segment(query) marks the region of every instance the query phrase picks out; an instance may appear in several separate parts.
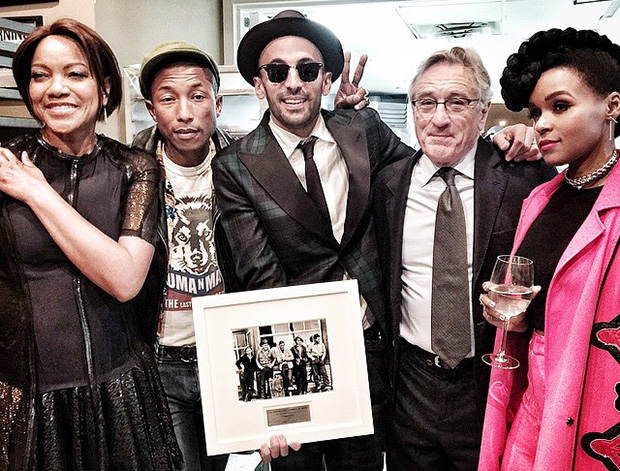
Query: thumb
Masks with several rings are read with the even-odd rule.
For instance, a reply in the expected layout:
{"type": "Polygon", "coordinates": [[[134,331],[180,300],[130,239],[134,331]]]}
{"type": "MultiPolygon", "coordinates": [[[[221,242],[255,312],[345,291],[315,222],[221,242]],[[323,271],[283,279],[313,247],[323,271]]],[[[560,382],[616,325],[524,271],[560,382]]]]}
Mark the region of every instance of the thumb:
{"type": "Polygon", "coordinates": [[[32,161],[29,157],[27,152],[26,151],[22,151],[21,156],[21,160],[22,162],[25,166],[34,167],[34,163],[32,161]]]}

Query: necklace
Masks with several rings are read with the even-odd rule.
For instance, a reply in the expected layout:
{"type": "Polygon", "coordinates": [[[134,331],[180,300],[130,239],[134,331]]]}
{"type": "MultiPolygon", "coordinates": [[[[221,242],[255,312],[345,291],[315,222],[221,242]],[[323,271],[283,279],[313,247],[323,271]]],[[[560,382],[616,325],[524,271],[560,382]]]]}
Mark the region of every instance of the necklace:
{"type": "Polygon", "coordinates": [[[617,150],[614,150],[610,158],[603,166],[596,170],[588,174],[575,179],[568,178],[568,170],[564,175],[565,181],[577,190],[582,189],[586,185],[595,181],[601,178],[607,174],[618,160],[618,154],[617,150]]]}

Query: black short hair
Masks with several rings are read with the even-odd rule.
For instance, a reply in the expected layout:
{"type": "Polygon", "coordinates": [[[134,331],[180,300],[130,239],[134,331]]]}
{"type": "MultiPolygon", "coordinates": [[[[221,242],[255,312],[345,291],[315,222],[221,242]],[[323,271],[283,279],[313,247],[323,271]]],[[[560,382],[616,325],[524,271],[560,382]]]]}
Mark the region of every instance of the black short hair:
{"type": "MultiPolygon", "coordinates": [[[[513,111],[519,111],[528,106],[530,97],[541,75],[547,70],[557,67],[566,67],[576,72],[593,91],[602,96],[620,90],[620,46],[612,42],[607,36],[599,34],[592,30],[576,30],[572,27],[562,30],[557,28],[538,32],[520,45],[518,52],[509,57],[500,81],[502,88],[501,92],[507,108],[513,111]]],[[[616,136],[620,135],[620,125],[616,129],[616,136]]]]}

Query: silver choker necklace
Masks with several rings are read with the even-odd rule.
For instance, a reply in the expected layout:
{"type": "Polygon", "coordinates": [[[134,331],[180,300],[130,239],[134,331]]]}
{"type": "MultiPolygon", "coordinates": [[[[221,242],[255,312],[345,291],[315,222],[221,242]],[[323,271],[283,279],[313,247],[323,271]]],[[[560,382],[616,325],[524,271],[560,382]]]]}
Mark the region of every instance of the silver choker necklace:
{"type": "Polygon", "coordinates": [[[596,170],[588,174],[575,179],[568,178],[568,170],[564,175],[565,181],[577,190],[582,189],[586,185],[595,181],[601,178],[607,174],[618,160],[618,154],[617,150],[614,150],[610,158],[603,166],[596,170]]]}

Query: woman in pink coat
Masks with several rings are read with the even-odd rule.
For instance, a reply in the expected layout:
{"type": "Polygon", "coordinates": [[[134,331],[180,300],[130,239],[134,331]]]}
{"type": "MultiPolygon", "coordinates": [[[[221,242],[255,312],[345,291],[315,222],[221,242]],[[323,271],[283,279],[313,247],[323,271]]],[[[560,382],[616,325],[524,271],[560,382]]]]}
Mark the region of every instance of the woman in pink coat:
{"type": "MultiPolygon", "coordinates": [[[[537,32],[509,58],[501,80],[503,96],[507,107],[515,111],[528,107],[537,135],[537,143],[548,165],[568,165],[568,169],[553,180],[535,189],[524,203],[512,252],[534,260],[536,283],[543,288],[524,314],[512,321],[507,347],[508,353],[519,358],[521,365],[517,370],[492,369],[484,427],[479,470],[553,471],[568,470],[620,470],[620,257],[617,253],[620,234],[620,168],[614,140],[620,132],[616,124],[620,110],[620,46],[592,31],[578,31],[571,29],[537,32]]],[[[496,325],[501,324],[489,298],[483,296],[486,318],[496,325]]]]}

